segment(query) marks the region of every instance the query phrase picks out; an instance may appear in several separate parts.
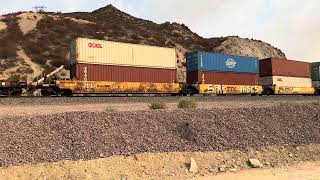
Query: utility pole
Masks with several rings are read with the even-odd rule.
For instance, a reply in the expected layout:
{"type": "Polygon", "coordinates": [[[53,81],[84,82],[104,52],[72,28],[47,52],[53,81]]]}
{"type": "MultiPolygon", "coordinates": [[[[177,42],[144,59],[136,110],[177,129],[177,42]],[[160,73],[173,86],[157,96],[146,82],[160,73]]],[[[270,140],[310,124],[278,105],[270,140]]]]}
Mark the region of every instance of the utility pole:
{"type": "Polygon", "coordinates": [[[37,12],[45,12],[45,9],[48,7],[42,6],[34,6],[33,9],[37,12]]]}

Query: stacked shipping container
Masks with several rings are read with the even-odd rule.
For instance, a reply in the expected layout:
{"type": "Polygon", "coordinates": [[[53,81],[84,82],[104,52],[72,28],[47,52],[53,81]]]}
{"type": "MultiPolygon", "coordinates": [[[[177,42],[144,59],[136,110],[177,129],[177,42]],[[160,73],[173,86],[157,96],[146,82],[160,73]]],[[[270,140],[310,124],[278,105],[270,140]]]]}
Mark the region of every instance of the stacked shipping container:
{"type": "Polygon", "coordinates": [[[195,52],[187,55],[187,84],[209,84],[232,85],[258,85],[259,73],[258,64],[258,60],[252,57],[236,56],[225,55],[216,53],[200,52],[195,52]]]}
{"type": "Polygon", "coordinates": [[[176,81],[176,56],[175,49],[131,44],[81,38],[77,38],[71,45],[71,78],[74,79],[84,81],[102,81],[125,82],[137,82],[160,83],[172,83],[176,81]]]}
{"type": "Polygon", "coordinates": [[[312,86],[312,83],[310,69],[310,64],[305,62],[296,61],[276,58],[267,58],[269,59],[264,59],[259,61],[260,69],[260,78],[259,83],[260,85],[269,86],[273,86],[273,85],[285,87],[304,87],[308,88],[312,86]]]}

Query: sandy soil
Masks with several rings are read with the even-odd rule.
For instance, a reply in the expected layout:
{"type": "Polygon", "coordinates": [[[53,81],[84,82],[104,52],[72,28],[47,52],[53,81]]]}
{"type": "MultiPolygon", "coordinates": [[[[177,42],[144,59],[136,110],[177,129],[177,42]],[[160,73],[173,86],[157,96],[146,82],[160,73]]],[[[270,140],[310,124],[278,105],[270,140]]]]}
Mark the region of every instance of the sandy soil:
{"type": "Polygon", "coordinates": [[[86,20],[80,19],[78,19],[70,17],[66,17],[64,18],[75,22],[79,24],[96,24],[94,23],[86,20]]]}
{"type": "MultiPolygon", "coordinates": [[[[7,26],[5,22],[0,21],[0,31],[6,30],[7,26]]],[[[0,20],[1,20],[1,19],[0,18],[0,20]]]]}
{"type": "Polygon", "coordinates": [[[17,16],[19,18],[18,23],[19,21],[19,26],[24,35],[36,28],[37,23],[42,19],[43,19],[44,15],[36,13],[23,13],[17,16]]]}
{"type": "Polygon", "coordinates": [[[37,64],[32,61],[31,59],[25,52],[21,47],[18,47],[19,50],[17,51],[17,55],[27,63],[31,68],[32,70],[33,68],[33,72],[30,76],[29,74],[29,79],[27,80],[31,81],[30,80],[32,81],[34,77],[40,76],[43,70],[43,68],[39,67],[41,66],[37,64]]]}
{"type": "MultiPolygon", "coordinates": [[[[23,13],[19,15],[16,17],[20,18],[18,22],[19,22],[19,24],[20,28],[24,35],[36,28],[38,22],[44,18],[45,16],[45,15],[37,13],[23,13]]],[[[70,17],[65,17],[65,18],[80,24],[95,24],[91,22],[86,20],[72,18],[70,17]]],[[[62,17],[58,16],[48,15],[51,17],[56,20],[60,19],[62,17]]]]}
{"type": "MultiPolygon", "coordinates": [[[[103,103],[101,104],[84,104],[78,105],[80,104],[74,105],[70,104],[50,105],[12,105],[0,106],[0,116],[27,116],[34,115],[53,114],[65,112],[81,112],[85,111],[90,112],[118,111],[144,111],[149,110],[149,103],[103,103]]],[[[223,102],[198,102],[198,108],[210,109],[215,108],[232,108],[255,107],[269,107],[275,105],[274,103],[270,102],[266,102],[260,103],[252,101],[237,102],[231,101],[227,101],[223,102]]],[[[167,111],[173,111],[177,109],[177,103],[167,103],[167,111]]]]}
{"type": "Polygon", "coordinates": [[[275,179],[299,179],[317,180],[320,176],[320,161],[316,154],[319,153],[320,145],[303,145],[299,147],[299,151],[294,158],[288,157],[288,153],[293,151],[294,147],[270,147],[259,149],[251,149],[245,152],[238,151],[216,152],[200,152],[190,153],[186,152],[182,153],[158,153],[156,154],[148,153],[132,156],[119,156],[88,161],[65,161],[53,163],[47,163],[12,167],[0,169],[0,175],[1,179],[78,179],[171,179],[228,179],[260,179],[264,180],[275,179]],[[246,161],[252,157],[259,159],[264,165],[263,169],[250,169],[246,161]],[[190,157],[194,158],[198,166],[197,172],[193,173],[188,171],[190,161],[190,157]],[[218,169],[221,165],[225,165],[227,173],[221,173],[218,169]],[[237,173],[230,173],[231,169],[235,169],[237,173]],[[270,162],[270,166],[265,164],[270,162]]]}
{"type": "Polygon", "coordinates": [[[217,176],[209,176],[197,178],[194,179],[201,180],[205,180],[209,179],[214,180],[258,180],[256,179],[263,180],[320,180],[320,162],[305,162],[307,163],[303,163],[289,167],[284,168],[268,169],[255,169],[247,170],[235,173],[230,173],[217,176]]]}

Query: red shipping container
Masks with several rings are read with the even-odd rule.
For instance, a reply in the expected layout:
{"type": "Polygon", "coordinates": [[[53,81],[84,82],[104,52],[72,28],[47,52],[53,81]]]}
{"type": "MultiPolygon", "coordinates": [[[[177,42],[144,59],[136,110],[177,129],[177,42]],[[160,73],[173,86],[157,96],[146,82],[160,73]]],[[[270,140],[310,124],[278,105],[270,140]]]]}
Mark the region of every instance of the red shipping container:
{"type": "Polygon", "coordinates": [[[176,82],[176,69],[169,69],[151,68],[139,67],[117,66],[106,65],[88,64],[76,64],[71,67],[71,79],[74,79],[84,81],[84,80],[89,81],[101,81],[124,82],[134,82],[155,83],[171,83],[176,82]]]}
{"type": "Polygon", "coordinates": [[[260,76],[283,76],[296,77],[300,77],[311,78],[311,67],[310,63],[298,61],[290,60],[275,58],[267,58],[269,59],[264,59],[259,61],[260,76]]]}
{"type": "Polygon", "coordinates": [[[195,72],[188,72],[187,75],[187,83],[189,84],[193,84],[197,83],[201,84],[202,83],[207,84],[236,85],[258,85],[259,78],[259,74],[236,73],[228,72],[221,72],[201,71],[197,71],[195,72]]]}

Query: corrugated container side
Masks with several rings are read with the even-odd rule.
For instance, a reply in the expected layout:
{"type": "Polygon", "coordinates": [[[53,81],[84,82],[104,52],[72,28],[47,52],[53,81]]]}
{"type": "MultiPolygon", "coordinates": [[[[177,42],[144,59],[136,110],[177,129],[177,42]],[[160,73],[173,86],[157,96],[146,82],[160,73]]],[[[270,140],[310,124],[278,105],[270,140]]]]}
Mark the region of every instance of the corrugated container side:
{"type": "Polygon", "coordinates": [[[298,87],[312,87],[312,82],[311,78],[290,77],[283,76],[268,76],[264,77],[260,77],[259,81],[259,85],[272,85],[281,86],[298,87]]]}
{"type": "Polygon", "coordinates": [[[226,55],[222,54],[205,52],[196,52],[198,53],[193,53],[188,56],[187,57],[187,70],[188,72],[199,71],[207,71],[226,72],[247,73],[258,74],[259,72],[259,66],[258,61],[257,59],[253,57],[237,56],[226,55]]]}
{"type": "Polygon", "coordinates": [[[76,64],[74,68],[75,68],[75,72],[72,77],[72,78],[83,81],[85,80],[90,81],[101,81],[124,82],[136,82],[157,83],[171,83],[176,82],[176,70],[174,69],[147,68],[138,67],[116,66],[105,65],[85,64],[76,64]]]}
{"type": "Polygon", "coordinates": [[[298,61],[289,60],[276,58],[271,58],[262,60],[259,61],[260,71],[260,76],[282,76],[297,77],[301,77],[310,78],[311,76],[310,67],[310,63],[309,63],[298,61]]]}
{"type": "Polygon", "coordinates": [[[315,81],[320,81],[320,63],[312,63],[312,70],[311,68],[312,80],[315,81]]]}
{"type": "Polygon", "coordinates": [[[76,57],[77,63],[96,64],[126,66],[142,67],[161,68],[172,69],[176,68],[176,52],[174,48],[167,48],[151,46],[125,43],[98,40],[81,38],[77,38],[76,43],[76,57]]]}
{"type": "Polygon", "coordinates": [[[201,71],[197,71],[195,72],[188,72],[187,75],[187,83],[190,84],[197,84],[195,83],[204,84],[212,84],[231,85],[258,85],[259,78],[259,74],[249,74],[239,73],[221,72],[201,71]]]}

